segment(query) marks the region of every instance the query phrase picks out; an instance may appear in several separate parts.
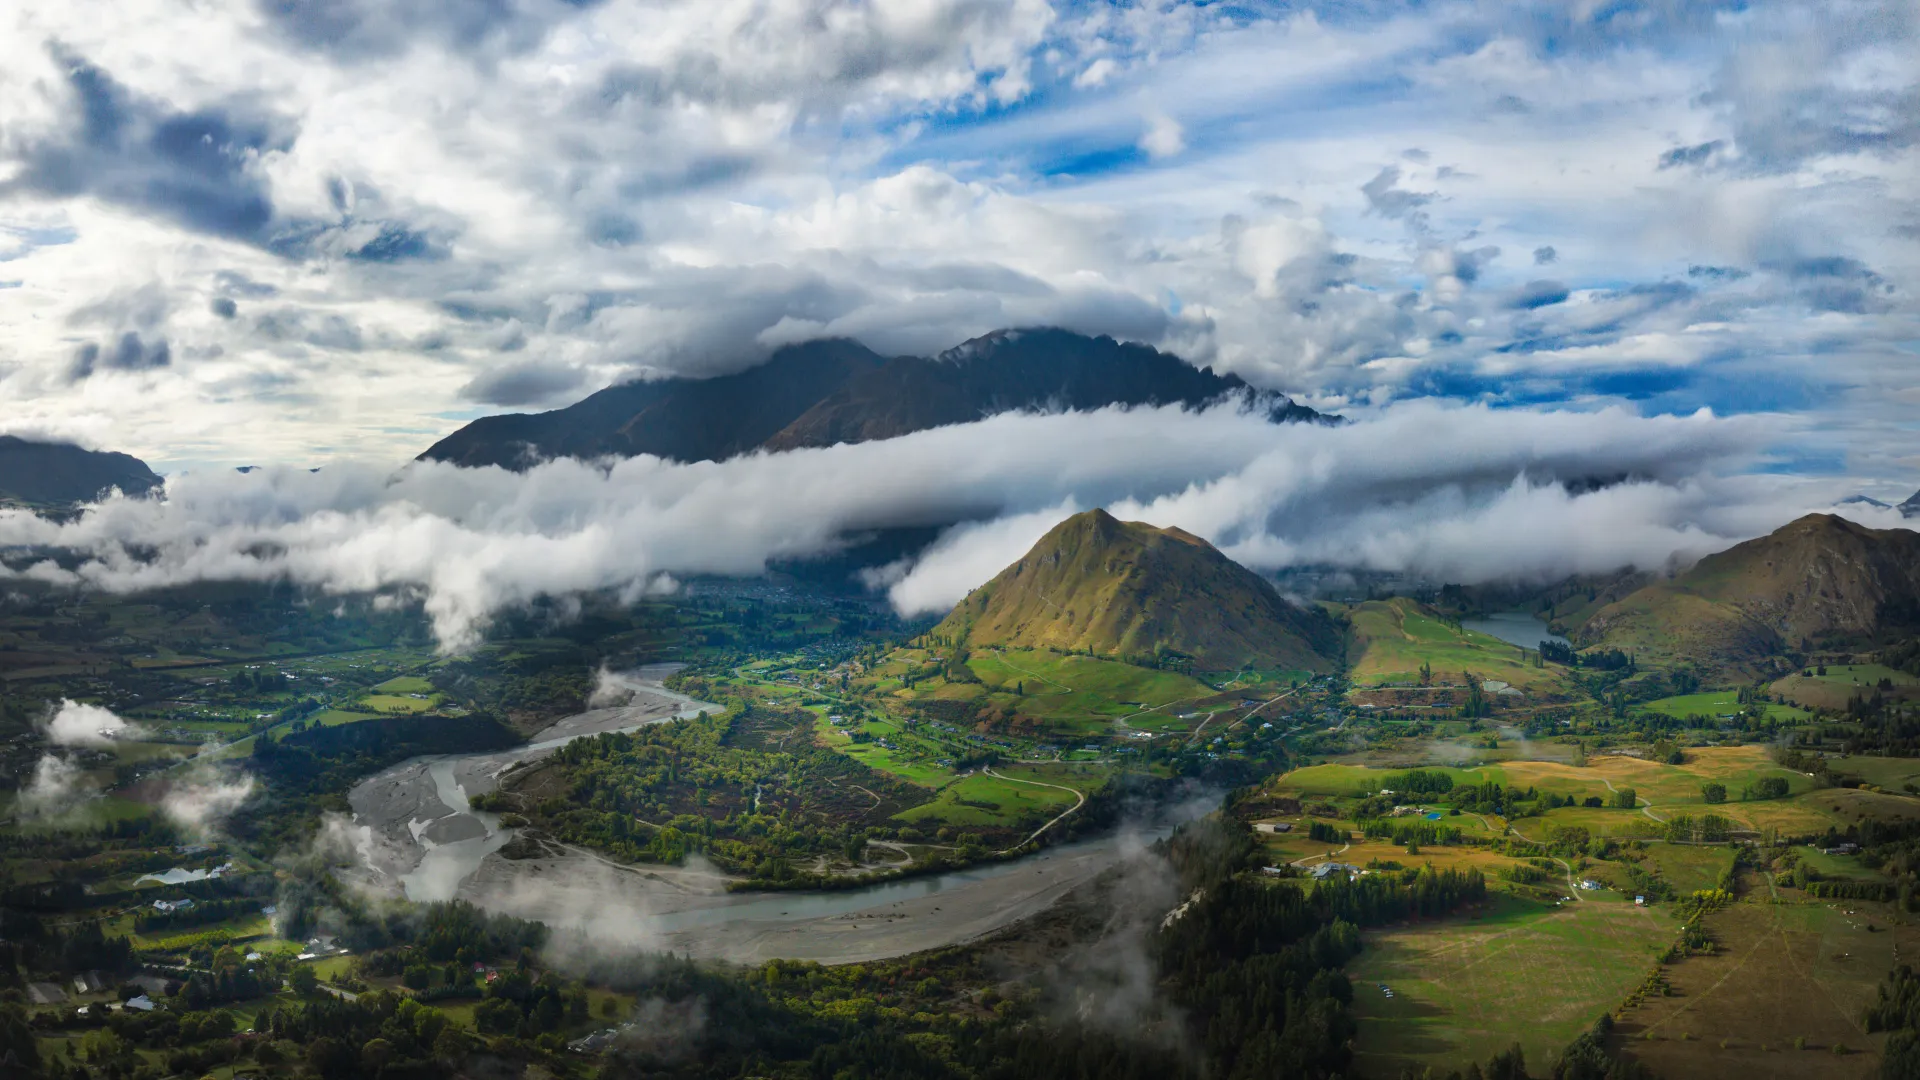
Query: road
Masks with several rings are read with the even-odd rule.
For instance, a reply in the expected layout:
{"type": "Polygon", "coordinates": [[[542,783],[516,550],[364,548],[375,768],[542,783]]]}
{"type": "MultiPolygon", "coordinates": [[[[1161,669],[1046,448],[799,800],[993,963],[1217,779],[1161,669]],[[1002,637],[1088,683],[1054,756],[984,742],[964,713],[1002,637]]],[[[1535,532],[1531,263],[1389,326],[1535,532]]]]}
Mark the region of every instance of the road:
{"type": "Polygon", "coordinates": [[[1033,841],[1048,829],[1081,808],[1086,800],[1085,794],[1074,788],[1009,777],[992,771],[991,767],[982,767],[982,773],[1005,781],[1066,791],[1075,795],[1077,800],[1075,805],[1042,826],[1020,843],[998,853],[1003,855],[1033,841]]]}
{"type": "MultiPolygon", "coordinates": [[[[1653,803],[1639,796],[1636,791],[1636,801],[1641,807],[1642,813],[1652,820],[1665,825],[1668,820],[1653,813],[1653,803]]],[[[1602,781],[1611,793],[1619,793],[1611,781],[1602,776],[1602,781]]]]}
{"type": "MultiPolygon", "coordinates": [[[[1548,854],[1546,857],[1562,866],[1565,872],[1568,891],[1567,895],[1573,900],[1578,901],[1582,900],[1579,889],[1574,881],[1571,864],[1565,860],[1548,854]]],[[[1523,841],[1544,847],[1547,846],[1521,833],[1509,823],[1506,829],[1523,841]]],[[[1477,814],[1473,814],[1485,824],[1486,819],[1477,814]]],[[[1492,829],[1489,823],[1488,828],[1492,829]]]]}

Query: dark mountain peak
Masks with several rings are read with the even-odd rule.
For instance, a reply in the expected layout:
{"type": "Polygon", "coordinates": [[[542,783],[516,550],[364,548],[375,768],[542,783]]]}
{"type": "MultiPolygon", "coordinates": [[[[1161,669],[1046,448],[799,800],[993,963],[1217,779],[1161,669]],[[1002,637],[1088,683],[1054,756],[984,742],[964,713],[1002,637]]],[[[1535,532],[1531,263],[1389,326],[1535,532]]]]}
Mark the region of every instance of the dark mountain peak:
{"type": "Polygon", "coordinates": [[[91,501],[116,488],[128,495],[144,494],[161,486],[164,481],[141,460],[123,453],[88,450],[69,443],[36,441],[0,434],[0,499],[35,504],[67,504],[91,501]]]}
{"type": "Polygon", "coordinates": [[[1920,517],[1920,491],[1915,493],[1897,507],[1905,517],[1920,517]]]}
{"type": "Polygon", "coordinates": [[[568,408],[540,414],[510,414],[478,419],[426,450],[422,459],[521,468],[555,456],[590,458],[652,454],[681,461],[719,460],[756,450],[781,451],[885,439],[1010,411],[1082,411],[1115,405],[1199,407],[1237,399],[1276,422],[1340,423],[1282,395],[1256,391],[1235,376],[1221,376],[1151,347],[1052,328],[996,330],[933,357],[881,357],[853,340],[825,339],[781,347],[759,366],[708,379],[670,378],[611,386],[568,408]]]}
{"type": "Polygon", "coordinates": [[[942,624],[941,631],[966,640],[970,647],[1055,648],[1127,659],[1144,659],[1170,653],[1188,657],[1202,670],[1230,670],[1245,665],[1326,671],[1339,648],[1339,633],[1323,613],[1293,606],[1259,576],[1227,558],[1208,542],[1180,529],[1120,520],[1097,508],[1072,516],[1054,527],[1021,558],[967,597],[942,624]]]}

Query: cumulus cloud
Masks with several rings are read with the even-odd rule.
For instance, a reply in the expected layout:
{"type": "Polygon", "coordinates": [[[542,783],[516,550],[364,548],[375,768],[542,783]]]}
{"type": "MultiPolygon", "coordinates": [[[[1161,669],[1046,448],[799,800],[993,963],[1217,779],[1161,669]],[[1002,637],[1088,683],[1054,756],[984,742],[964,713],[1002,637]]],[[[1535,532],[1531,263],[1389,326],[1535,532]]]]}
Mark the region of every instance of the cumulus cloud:
{"type": "Polygon", "coordinates": [[[902,610],[931,610],[957,600],[1073,508],[1102,506],[1195,531],[1263,570],[1307,562],[1431,573],[1464,580],[1662,563],[1756,535],[1833,498],[1780,479],[1741,477],[1779,430],[1778,418],[1643,417],[1618,407],[1589,411],[1513,410],[1410,401],[1342,426],[1280,425],[1238,410],[1118,409],[1055,415],[1007,414],[885,441],[684,465],[644,457],[601,463],[553,460],[523,473],[416,462],[395,473],[345,469],[208,473],[178,478],[162,500],[111,499],[80,519],[60,523],[22,511],[0,511],[0,544],[67,547],[86,556],[71,569],[43,561],[8,571],[34,580],[126,592],[204,579],[284,580],[335,593],[419,594],[445,648],[469,647],[494,612],[542,597],[609,588],[636,598],[671,577],[758,574],[773,560],[821,554],[871,530],[962,523],[890,586],[902,610]]]}
{"type": "Polygon", "coordinates": [[[117,739],[140,736],[141,729],[125,720],[106,707],[82,703],[63,698],[46,719],[44,730],[49,741],[58,746],[104,746],[117,739]]]}
{"type": "Polygon", "coordinates": [[[1186,147],[1184,130],[1178,121],[1162,113],[1154,112],[1146,116],[1145,129],[1140,140],[1140,148],[1153,158],[1167,158],[1181,153],[1186,147]]]}
{"type": "Polygon", "coordinates": [[[64,755],[47,753],[36,762],[33,777],[20,792],[15,804],[16,816],[25,819],[48,819],[59,818],[77,807],[81,802],[97,793],[97,789],[89,783],[79,765],[64,755]]]}
{"type": "Polygon", "coordinates": [[[13,4],[0,19],[0,261],[0,386],[14,423],[89,432],[164,468],[407,460],[482,405],[531,408],[638,375],[735,371],[784,341],[846,333],[883,352],[929,353],[1002,326],[1056,324],[1155,343],[1264,385],[1339,405],[1429,394],[1522,402],[1646,398],[1641,382],[1591,380],[1556,359],[1568,336],[1602,347],[1682,321],[1720,335],[1697,380],[1664,389],[1662,409],[1756,409],[1751,388],[1803,388],[1797,407],[1845,419],[1852,459],[1891,483],[1910,379],[1897,338],[1912,316],[1914,264],[1885,222],[1906,222],[1917,86],[1909,6],[1806,0],[1725,14],[1717,6],[1422,6],[1068,5],[1035,0],[935,0],[904,6],[837,0],[721,0],[707,4],[353,1],[228,6],[13,4]],[[1582,292],[1658,285],[1690,265],[1755,267],[1826,255],[1856,260],[1882,279],[1708,279],[1676,312],[1628,307],[1560,334],[1582,292]],[[1571,292],[1563,305],[1520,303],[1535,269],[1472,260],[1483,247],[1529,253],[1571,292]]]}
{"type": "Polygon", "coordinates": [[[198,836],[214,832],[252,796],[256,786],[255,778],[246,774],[228,775],[204,766],[183,778],[171,781],[161,800],[161,810],[176,824],[198,836]]]}

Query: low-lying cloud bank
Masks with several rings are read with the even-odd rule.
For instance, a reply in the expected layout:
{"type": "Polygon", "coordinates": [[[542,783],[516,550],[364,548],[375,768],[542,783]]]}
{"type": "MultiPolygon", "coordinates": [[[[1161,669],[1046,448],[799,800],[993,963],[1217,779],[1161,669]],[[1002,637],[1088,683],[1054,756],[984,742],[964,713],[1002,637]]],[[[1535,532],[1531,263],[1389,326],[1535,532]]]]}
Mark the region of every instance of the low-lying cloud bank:
{"type": "Polygon", "coordinates": [[[1232,410],[1112,409],[1076,414],[1010,414],[880,442],[689,464],[642,457],[606,463],[552,461],[522,474],[415,462],[395,473],[345,468],[189,475],[170,480],[165,500],[111,499],[75,522],[56,523],[23,511],[0,511],[0,545],[46,545],[82,552],[86,559],[72,570],[46,560],[8,574],[122,592],[195,581],[287,579],[334,593],[386,592],[420,599],[446,649],[470,647],[492,613],[542,596],[616,587],[636,596],[690,574],[757,575],[772,560],[828,553],[871,529],[960,523],[918,559],[870,576],[904,613],[940,610],[980,584],[1066,514],[1092,506],[1197,532],[1259,570],[1309,564],[1410,572],[1457,581],[1549,576],[1695,558],[1832,502],[1832,492],[1749,471],[1780,430],[1772,417],[1643,417],[1618,407],[1593,411],[1501,410],[1425,401],[1396,405],[1341,428],[1273,424],[1232,410]]]}

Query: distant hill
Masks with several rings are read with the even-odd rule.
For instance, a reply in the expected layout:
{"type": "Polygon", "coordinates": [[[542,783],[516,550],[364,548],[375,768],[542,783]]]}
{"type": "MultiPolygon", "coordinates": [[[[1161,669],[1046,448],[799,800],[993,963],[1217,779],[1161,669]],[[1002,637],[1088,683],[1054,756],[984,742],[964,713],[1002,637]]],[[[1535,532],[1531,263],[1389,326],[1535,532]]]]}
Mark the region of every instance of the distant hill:
{"type": "Polygon", "coordinates": [[[71,444],[32,441],[9,435],[0,435],[0,499],[31,504],[66,504],[92,500],[114,487],[128,494],[141,494],[160,486],[164,481],[142,461],[124,453],[92,451],[71,444]]]}
{"type": "Polygon", "coordinates": [[[781,347],[763,364],[734,374],[708,379],[678,378],[613,386],[563,409],[537,414],[508,414],[475,420],[420,454],[422,460],[522,468],[546,458],[655,455],[682,461],[719,460],[758,449],[784,450],[877,440],[1017,409],[1087,410],[1113,405],[1179,405],[1195,407],[1238,396],[1278,422],[1340,422],[1280,395],[1256,391],[1234,375],[1222,376],[1146,346],[1052,329],[998,331],[933,357],[884,357],[843,338],[781,347]]]}
{"type": "Polygon", "coordinates": [[[1323,611],[1298,607],[1280,596],[1266,580],[1225,557],[1207,541],[1177,529],[1119,521],[1102,509],[1075,515],[1048,532],[1025,556],[967,597],[934,632],[980,647],[1055,648],[1121,658],[1148,658],[1168,653],[1190,657],[1197,670],[1236,670],[1244,666],[1329,671],[1344,645],[1337,627],[1323,611]]]}
{"type": "Polygon", "coordinates": [[[1575,630],[1581,644],[1605,644],[1638,651],[1712,657],[1729,664],[1755,660],[1784,650],[1864,645],[1920,631],[1920,533],[1905,529],[1873,530],[1830,514],[1805,516],[1769,534],[1707,558],[1674,579],[1646,586],[1589,614],[1575,630]]]}
{"type": "Polygon", "coordinates": [[[1920,491],[1917,492],[1898,506],[1904,517],[1911,518],[1920,517],[1920,491]]]}

